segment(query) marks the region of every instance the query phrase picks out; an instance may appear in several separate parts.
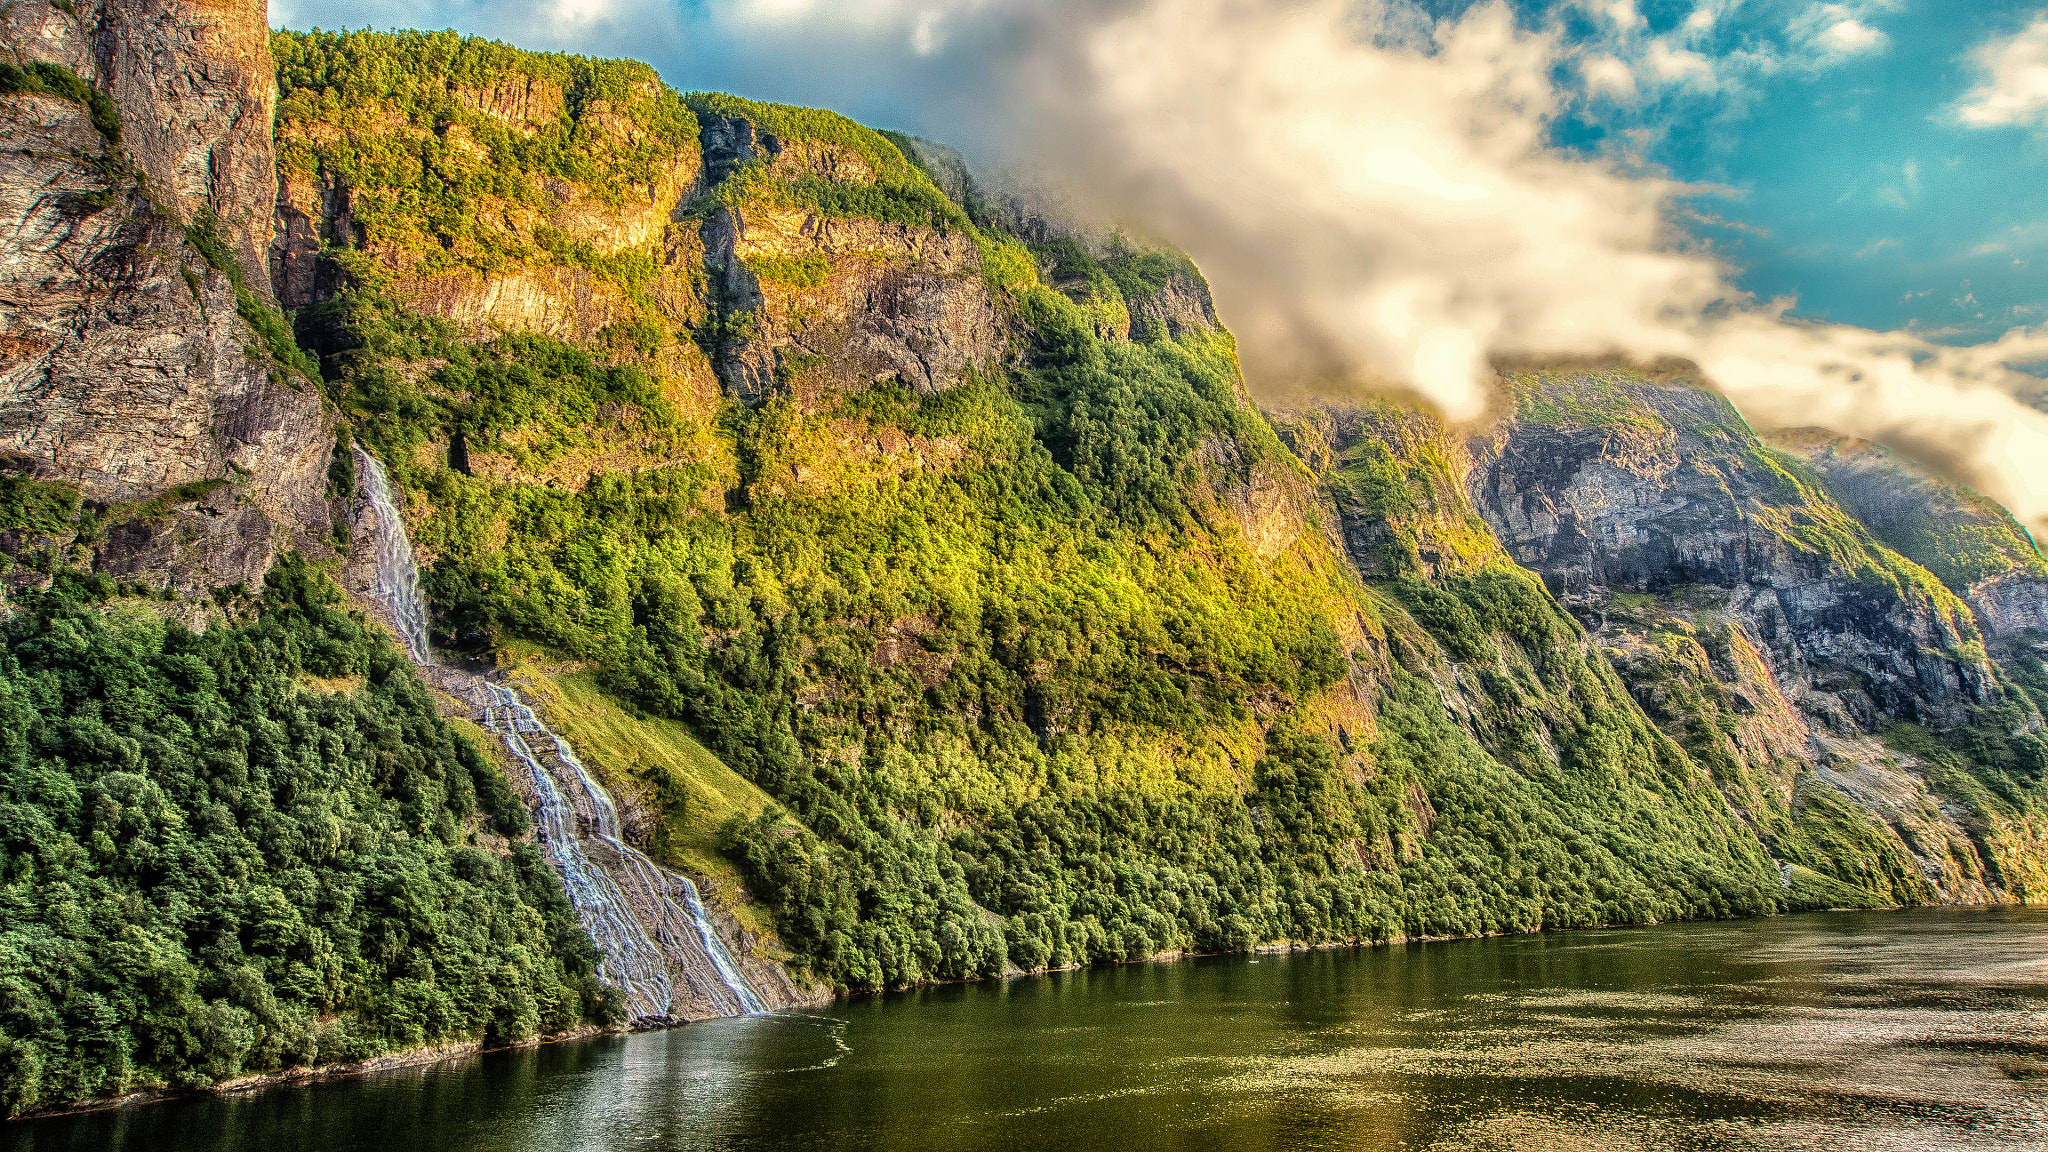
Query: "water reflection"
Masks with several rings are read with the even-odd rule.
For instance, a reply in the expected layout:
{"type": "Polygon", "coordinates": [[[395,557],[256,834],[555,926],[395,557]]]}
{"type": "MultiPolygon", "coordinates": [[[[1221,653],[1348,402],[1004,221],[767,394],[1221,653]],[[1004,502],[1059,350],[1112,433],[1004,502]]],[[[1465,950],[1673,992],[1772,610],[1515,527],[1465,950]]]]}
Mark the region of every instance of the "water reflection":
{"type": "Polygon", "coordinates": [[[2048,912],[1930,912],[1820,916],[1363,950],[1113,968],[851,1001],[822,1012],[709,1022],[676,1031],[510,1053],[360,1079],[11,1126],[0,1137],[12,1149],[445,1150],[890,1149],[2010,1149],[2048,1146],[2048,912]]]}

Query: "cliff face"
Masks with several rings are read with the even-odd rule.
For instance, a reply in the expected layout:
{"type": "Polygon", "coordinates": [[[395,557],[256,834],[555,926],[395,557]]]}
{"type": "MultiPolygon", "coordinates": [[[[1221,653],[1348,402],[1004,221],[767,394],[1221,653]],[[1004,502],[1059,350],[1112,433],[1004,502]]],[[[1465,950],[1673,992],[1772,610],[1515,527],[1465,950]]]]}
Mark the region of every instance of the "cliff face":
{"type": "Polygon", "coordinates": [[[1804,459],[1823,480],[1830,495],[1889,546],[1929,570],[1968,602],[1980,626],[1989,638],[2017,639],[2034,630],[2048,630],[2048,566],[2029,534],[1998,504],[1943,479],[1878,445],[1817,430],[1778,433],[1768,438],[1771,444],[1804,459]]]}
{"type": "MultiPolygon", "coordinates": [[[[1724,401],[1685,379],[1612,371],[1511,372],[1515,417],[1473,443],[1472,498],[1514,559],[1536,572],[1594,634],[1647,712],[1718,771],[1730,797],[1788,857],[1787,837],[1819,843],[1815,789],[1827,789],[1874,818],[1885,879],[1867,881],[1901,899],[1998,900],[2035,867],[2030,849],[2014,850],[2002,818],[1966,812],[1937,786],[1941,766],[1887,738],[1902,725],[1937,731],[1964,730],[1984,715],[2031,733],[2042,725],[2034,704],[2003,677],[1986,650],[1976,613],[1931,572],[1882,544],[1875,504],[1867,474],[1833,448],[1813,452],[1826,463],[1827,482],[1802,457],[1761,442],[1724,401]],[[1862,506],[1837,502],[1836,491],[1858,493],[1862,506]]],[[[1892,504],[1965,532],[1961,493],[1940,504],[1906,495],[1892,504]]],[[[2008,539],[1999,578],[2024,583],[2040,562],[2029,545],[2008,539]]],[[[1959,581],[1957,589],[1988,605],[1998,605],[1995,578],[1982,588],[1959,581]]],[[[2011,823],[2025,842],[2032,825],[2011,823]]]]}
{"type": "Polygon", "coordinates": [[[1814,483],[1757,440],[1726,401],[1687,381],[1539,374],[1512,379],[1521,406],[1517,421],[1478,446],[1483,462],[1472,478],[1473,498],[1517,560],[1542,574],[1565,603],[1591,608],[1618,593],[1667,595],[1689,588],[1705,607],[1741,624],[1770,656],[1782,686],[1827,730],[1845,734],[1871,730],[1887,718],[1953,724],[1966,706],[1990,703],[1995,679],[1971,614],[1943,584],[1881,544],[1814,483]]]}
{"type": "MultiPolygon", "coordinates": [[[[0,373],[0,442],[14,475],[73,488],[97,520],[94,532],[60,531],[51,542],[110,574],[192,593],[220,585],[257,582],[280,547],[313,545],[325,533],[324,472],[332,435],[314,386],[265,345],[248,318],[266,315],[273,166],[269,132],[272,86],[262,5],[193,3],[63,5],[23,2],[0,13],[0,37],[44,82],[0,100],[8,146],[0,163],[0,225],[9,239],[0,270],[7,301],[0,373]]],[[[15,533],[13,552],[31,546],[15,533]]]]}

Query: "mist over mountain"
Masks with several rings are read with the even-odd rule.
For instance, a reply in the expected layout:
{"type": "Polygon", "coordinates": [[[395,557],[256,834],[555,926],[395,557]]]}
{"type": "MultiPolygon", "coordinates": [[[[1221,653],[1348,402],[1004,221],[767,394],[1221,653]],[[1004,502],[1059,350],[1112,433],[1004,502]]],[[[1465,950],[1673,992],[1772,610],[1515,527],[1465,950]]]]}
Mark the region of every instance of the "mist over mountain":
{"type": "MultiPolygon", "coordinates": [[[[1572,104],[1560,68],[1621,82],[1566,38],[1486,4],[1434,21],[1403,5],[878,9],[853,24],[945,69],[996,60],[978,155],[811,108],[672,87],[645,62],[535,51],[455,32],[269,31],[260,4],[21,2],[0,13],[6,300],[0,362],[0,631],[0,1097],[11,1115],[819,1001],[831,995],[1170,956],[1918,904],[2037,902],[2048,892],[2048,566],[2031,539],[2039,417],[2013,399],[2037,332],[1965,347],[1786,316],[1666,229],[1680,190],[1613,157],[1562,154],[1548,132],[1572,104]]],[[[541,12],[554,30],[631,15],[574,4],[541,12]]],[[[791,13],[737,8],[730,18],[772,30],[791,13]]]]}

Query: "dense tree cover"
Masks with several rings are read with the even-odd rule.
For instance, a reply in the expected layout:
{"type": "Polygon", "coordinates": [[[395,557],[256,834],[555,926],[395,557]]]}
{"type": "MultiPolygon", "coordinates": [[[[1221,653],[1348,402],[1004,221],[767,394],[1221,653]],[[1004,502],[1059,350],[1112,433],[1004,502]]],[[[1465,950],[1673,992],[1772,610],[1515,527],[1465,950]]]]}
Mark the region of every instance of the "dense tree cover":
{"type": "Polygon", "coordinates": [[[196,633],[117,599],[104,579],[60,574],[50,592],[21,594],[0,633],[0,1101],[10,1116],[41,1104],[155,1088],[193,1088],[248,1074],[351,1060],[441,1041],[505,1042],[620,1015],[615,997],[595,980],[595,954],[546,862],[529,843],[492,851],[484,834],[520,834],[527,817],[502,775],[444,721],[403,656],[343,608],[325,576],[289,560],[272,573],[257,601],[226,599],[240,621],[196,633]]]}
{"type": "MultiPolygon", "coordinates": [[[[785,403],[728,408],[716,429],[687,429],[637,373],[535,336],[419,352],[448,363],[417,386],[371,357],[355,361],[354,419],[428,510],[415,535],[437,558],[428,579],[446,645],[527,637],[598,664],[611,691],[689,724],[726,760],[781,801],[804,827],[794,836],[776,814],[728,829],[726,847],[802,962],[835,985],[868,987],[1279,939],[1325,941],[1637,921],[1777,907],[1768,862],[1700,773],[1589,666],[1566,618],[1529,578],[1485,570],[1437,589],[1453,626],[1416,609],[1454,659],[1516,653],[1528,680],[1526,715],[1500,719],[1503,736],[1540,748],[1517,773],[1450,724],[1428,680],[1404,674],[1382,708],[1380,743],[1345,754],[1301,719],[1350,669],[1329,612],[1355,596],[1401,620],[1401,609],[1291,557],[1261,564],[1200,494],[1282,451],[1270,430],[1234,398],[1235,363],[1223,336],[1126,342],[1099,338],[1082,303],[1041,287],[1019,292],[1034,351],[1028,368],[922,399],[882,387],[809,415],[785,403]],[[738,497],[708,462],[589,476],[582,491],[461,474],[418,451],[429,438],[459,427],[472,447],[544,459],[602,434],[607,404],[618,432],[712,436],[732,453],[738,497]],[[756,481],[831,462],[830,429],[848,424],[961,447],[962,464],[792,490],[756,481]],[[1561,717],[1567,755],[1542,754],[1542,718],[1561,717]]],[[[392,346],[396,320],[362,339],[392,346]]]]}
{"type": "MultiPolygon", "coordinates": [[[[583,196],[616,206],[695,151],[699,125],[690,111],[645,63],[521,51],[497,42],[446,32],[279,32],[270,43],[279,78],[278,159],[282,171],[347,185],[348,215],[367,243],[385,252],[403,252],[421,272],[466,267],[489,272],[578,255],[573,242],[544,224],[553,206],[546,180],[573,180],[583,196]]],[[[359,237],[335,237],[344,247],[359,237]]]]}
{"type": "MultiPolygon", "coordinates": [[[[685,210],[761,202],[971,234],[1021,355],[931,397],[886,384],[855,394],[685,410],[658,376],[660,333],[582,351],[539,336],[505,336],[469,345],[379,296],[371,273],[322,311],[328,381],[355,431],[410,494],[441,646],[482,650],[519,637],[592,665],[608,692],[680,721],[786,809],[727,826],[723,843],[803,966],[840,987],[877,987],[1190,948],[1521,929],[1771,910],[1782,899],[1769,860],[1695,764],[1649,725],[1540,586],[1505,569],[1368,590],[1313,531],[1272,555],[1252,548],[1231,505],[1299,467],[1243,396],[1229,335],[1157,322],[1159,294],[1199,276],[1184,258],[1128,244],[1012,235],[988,205],[950,203],[899,142],[831,114],[699,93],[687,99],[695,117],[750,120],[763,146],[685,210]],[[1460,729],[1440,694],[1452,661],[1486,704],[1460,729]],[[847,180],[819,177],[815,149],[836,150],[847,180]],[[1376,711],[1377,732],[1353,732],[1333,712],[1376,711]]],[[[823,260],[752,256],[758,274],[798,285],[822,279],[823,260]]],[[[727,319],[715,299],[690,339],[716,350],[727,319]]]]}
{"type": "Polygon", "coordinates": [[[827,216],[871,219],[914,226],[940,228],[968,226],[967,217],[892,140],[839,114],[824,110],[752,101],[722,93],[697,92],[685,98],[690,110],[703,119],[743,120],[753,125],[761,140],[751,160],[726,176],[696,210],[707,211],[714,205],[737,205],[765,200],[784,206],[801,206],[827,216]],[[812,171],[779,176],[772,170],[777,151],[785,140],[817,143],[857,158],[871,179],[831,179],[812,171]]]}

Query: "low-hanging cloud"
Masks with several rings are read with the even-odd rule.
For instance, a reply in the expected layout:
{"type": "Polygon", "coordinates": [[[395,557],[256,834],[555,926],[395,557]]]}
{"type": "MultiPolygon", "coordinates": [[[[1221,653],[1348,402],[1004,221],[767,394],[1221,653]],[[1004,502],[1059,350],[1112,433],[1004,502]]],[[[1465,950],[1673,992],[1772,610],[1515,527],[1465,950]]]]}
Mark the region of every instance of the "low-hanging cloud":
{"type": "MultiPolygon", "coordinates": [[[[1551,143],[1554,119],[1587,93],[1563,86],[1583,53],[1556,30],[1526,27],[1503,3],[1479,4],[1455,18],[1431,20],[1400,0],[1272,2],[1179,0],[1128,4],[1103,16],[1042,21],[1012,80],[1036,130],[1032,161],[1093,198],[1099,208],[1186,247],[1210,273],[1257,384],[1347,378],[1414,387],[1456,421],[1478,418],[1488,406],[1493,358],[1607,355],[1690,360],[1759,425],[1817,425],[1890,444],[1988,492],[2033,526],[2048,526],[2048,418],[2015,397],[2041,382],[2019,368],[2048,358],[2048,328],[2017,330],[1990,344],[1949,348],[1916,335],[1794,319],[1790,301],[1756,301],[1734,286],[1732,269],[1674,225],[1683,202],[1701,193],[1614,157],[1574,156],[1551,143]]],[[[1657,41],[1637,57],[1636,82],[1655,83],[1657,41]]],[[[1597,85],[1619,87],[1612,56],[1599,57],[1597,85]]],[[[1821,15],[1849,18],[1843,5],[1820,5],[1821,15]]]]}

